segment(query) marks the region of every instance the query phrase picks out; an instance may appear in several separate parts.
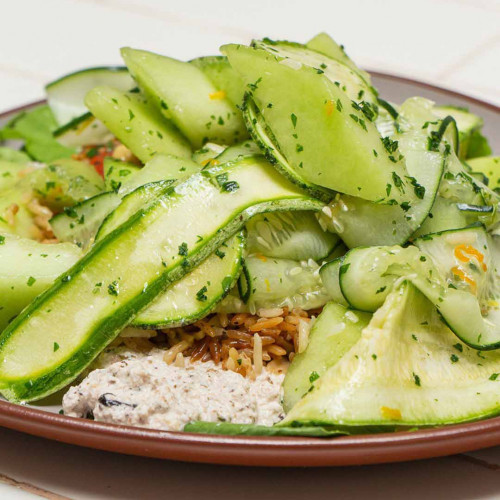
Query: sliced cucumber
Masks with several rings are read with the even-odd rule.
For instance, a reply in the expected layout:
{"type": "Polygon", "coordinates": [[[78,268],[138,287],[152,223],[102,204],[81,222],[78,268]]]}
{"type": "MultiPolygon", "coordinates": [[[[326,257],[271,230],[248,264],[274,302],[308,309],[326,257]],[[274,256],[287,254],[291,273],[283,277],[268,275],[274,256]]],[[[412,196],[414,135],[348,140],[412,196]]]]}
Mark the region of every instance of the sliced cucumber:
{"type": "Polygon", "coordinates": [[[86,112],[54,131],[54,136],[61,145],[72,148],[79,148],[86,145],[99,145],[104,144],[113,138],[113,134],[106,128],[102,122],[97,119],[90,113],[86,112]]]}
{"type": "MultiPolygon", "coordinates": [[[[415,247],[402,248],[397,246],[391,247],[374,247],[353,249],[344,258],[339,274],[340,287],[345,298],[351,306],[364,311],[375,311],[380,307],[391,290],[398,287],[402,280],[408,280],[433,303],[451,330],[466,344],[478,350],[491,350],[500,348],[500,317],[497,299],[499,295],[498,276],[495,270],[493,275],[484,273],[491,282],[488,296],[493,302],[491,307],[481,307],[481,299],[469,290],[450,284],[440,270],[422,253],[415,247]]],[[[451,270],[464,281],[469,280],[467,271],[458,267],[451,270]]],[[[465,254],[478,251],[482,256],[490,252],[489,245],[483,250],[474,249],[465,254]]],[[[428,234],[424,239],[430,241],[433,236],[428,234]]],[[[487,260],[491,267],[491,260],[487,260]]]]}
{"type": "Polygon", "coordinates": [[[488,157],[480,157],[471,159],[467,161],[468,165],[471,167],[473,172],[478,172],[483,174],[487,176],[489,180],[488,186],[493,189],[500,188],[500,156],[490,156],[488,157]]]}
{"type": "MultiPolygon", "coordinates": [[[[283,62],[287,60],[260,49],[236,45],[225,45],[221,50],[226,53],[232,66],[241,74],[246,84],[250,86],[252,97],[268,129],[267,134],[272,133],[271,143],[286,160],[294,174],[291,178],[299,178],[307,183],[320,186],[373,201],[380,201],[392,199],[402,200],[403,191],[394,186],[396,178],[401,188],[406,187],[406,169],[397,149],[388,151],[371,119],[375,118],[373,111],[352,102],[345,91],[316,70],[303,64],[295,64],[291,67],[283,62]],[[388,184],[393,188],[389,199],[387,192],[388,184]]],[[[252,126],[253,120],[247,120],[247,125],[252,126]]],[[[253,134],[257,143],[259,134],[253,134]]],[[[268,154],[274,157],[270,147],[268,154]]],[[[284,174],[291,172],[284,169],[284,174]]]]}
{"type": "Polygon", "coordinates": [[[72,266],[82,255],[81,250],[73,244],[63,243],[47,245],[39,243],[33,240],[9,235],[0,236],[0,331],[4,329],[13,318],[38,295],[53,284],[56,278],[72,266]]]}
{"type": "Polygon", "coordinates": [[[21,237],[40,240],[44,237],[41,230],[37,226],[34,221],[33,213],[29,210],[28,205],[33,197],[33,192],[29,189],[19,189],[16,185],[1,191],[0,202],[0,234],[13,234],[21,237]]]}
{"type": "Polygon", "coordinates": [[[222,299],[226,296],[237,280],[241,270],[241,265],[245,244],[244,233],[239,233],[232,237],[215,252],[202,262],[192,271],[171,286],[145,309],[133,320],[132,325],[141,328],[165,328],[186,325],[194,322],[210,313],[222,299]]]}
{"type": "Polygon", "coordinates": [[[448,115],[453,117],[457,125],[459,138],[459,147],[458,156],[462,159],[468,158],[470,153],[475,147],[474,143],[477,139],[477,138],[483,125],[483,119],[472,113],[465,108],[463,108],[452,106],[436,106],[433,111],[438,117],[443,118],[448,115]]]}
{"type": "Polygon", "coordinates": [[[377,119],[376,117],[375,124],[382,138],[383,137],[387,137],[392,138],[398,131],[399,125],[397,121],[398,113],[390,104],[385,101],[378,99],[378,103],[380,104],[377,119]],[[390,113],[384,106],[390,107],[390,113]]]}
{"type": "Polygon", "coordinates": [[[367,84],[371,86],[371,78],[369,73],[360,69],[346,53],[344,48],[342,45],[338,45],[329,35],[323,32],[312,38],[306,45],[309,48],[326,55],[342,63],[350,68],[361,76],[367,84]]]}
{"type": "Polygon", "coordinates": [[[314,214],[310,212],[292,212],[286,213],[267,214],[255,217],[247,224],[248,236],[248,251],[252,254],[258,254],[270,257],[297,260],[297,261],[311,259],[318,261],[326,258],[333,250],[340,239],[337,235],[323,231],[314,214]]]}
{"type": "Polygon", "coordinates": [[[135,173],[125,177],[121,184],[115,186],[116,191],[104,193],[69,208],[64,212],[53,217],[50,222],[54,233],[60,241],[69,241],[85,248],[92,242],[96,233],[103,221],[120,203],[122,198],[142,185],[163,180],[174,180],[189,175],[198,171],[200,167],[189,159],[181,159],[171,156],[157,155],[142,168],[135,173]]]}
{"type": "Polygon", "coordinates": [[[39,208],[31,204],[32,200],[40,200],[42,204],[54,210],[60,210],[101,192],[103,184],[102,179],[89,164],[69,159],[61,159],[48,166],[37,164],[29,164],[25,166],[18,164],[8,164],[2,173],[9,175],[0,179],[0,183],[4,187],[0,201],[0,232],[12,233],[27,238],[42,239],[46,237],[35,222],[35,218],[40,215],[39,208]]]}
{"type": "Polygon", "coordinates": [[[160,196],[167,188],[173,184],[174,179],[171,180],[157,181],[142,185],[123,197],[118,192],[119,201],[115,209],[106,215],[95,235],[95,241],[97,242],[102,239],[108,234],[124,223],[131,217],[140,210],[146,208],[160,196]]]}
{"type": "Polygon", "coordinates": [[[456,229],[465,227],[472,223],[473,221],[469,214],[464,211],[459,210],[457,202],[450,200],[437,195],[431,210],[421,227],[414,233],[413,238],[414,238],[448,229],[456,229]]]}
{"type": "Polygon", "coordinates": [[[334,302],[347,307],[349,305],[346,300],[342,292],[340,285],[340,270],[344,259],[340,257],[324,264],[320,269],[320,276],[323,284],[328,294],[334,302]]]}
{"type": "Polygon", "coordinates": [[[31,161],[31,159],[25,152],[21,151],[4,146],[0,146],[0,161],[4,161],[23,164],[31,161]]]}
{"type": "Polygon", "coordinates": [[[48,84],[45,88],[47,95],[48,103],[59,125],[63,125],[68,123],[87,112],[84,102],[85,96],[92,88],[103,85],[109,85],[124,92],[132,89],[135,85],[133,80],[128,72],[126,67],[96,67],[92,68],[88,68],[68,74],[48,84]]]}
{"type": "Polygon", "coordinates": [[[333,58],[321,52],[301,44],[284,41],[275,41],[268,39],[262,40],[253,40],[252,46],[266,51],[279,59],[280,63],[292,67],[299,67],[303,64],[308,66],[323,74],[333,83],[341,86],[351,100],[358,102],[369,103],[375,119],[377,112],[377,107],[372,106],[376,103],[376,93],[369,83],[361,76],[359,71],[352,62],[349,64],[349,59],[346,55],[343,59],[340,54],[333,58]]]}
{"type": "Polygon", "coordinates": [[[411,426],[429,426],[458,423],[493,416],[500,413],[500,394],[494,374],[500,372],[500,352],[483,353],[480,360],[476,351],[457,343],[457,339],[441,320],[428,300],[408,283],[393,292],[363,331],[360,339],[350,351],[318,380],[313,390],[294,406],[280,426],[318,424],[329,425],[352,433],[411,426]]]}
{"type": "Polygon", "coordinates": [[[288,369],[283,383],[284,397],[284,408],[288,413],[293,407],[304,395],[313,390],[317,380],[331,367],[336,364],[359,339],[362,331],[368,324],[371,318],[370,314],[350,310],[341,305],[330,302],[324,308],[314,323],[309,334],[306,350],[295,355],[291,364],[288,369]]]}
{"type": "Polygon", "coordinates": [[[24,180],[33,189],[37,196],[42,199],[44,204],[52,208],[59,209],[69,206],[94,196],[102,192],[104,188],[104,183],[102,177],[95,171],[94,167],[85,162],[75,160],[67,158],[64,158],[53,162],[45,168],[39,168],[30,173],[24,180]]]}
{"type": "Polygon", "coordinates": [[[170,155],[157,155],[142,168],[130,176],[126,177],[123,181],[120,188],[120,193],[125,194],[129,193],[133,190],[140,186],[150,182],[154,182],[162,180],[181,179],[186,178],[200,171],[200,166],[189,158],[180,158],[170,155]]]}
{"type": "Polygon", "coordinates": [[[445,172],[439,190],[439,195],[457,203],[465,203],[479,205],[487,203],[485,195],[488,191],[488,187],[474,179],[453,152],[447,158],[445,172]]]}
{"type": "Polygon", "coordinates": [[[327,263],[344,256],[348,251],[349,250],[347,246],[340,240],[338,244],[337,244],[332,252],[328,255],[326,259],[323,260],[323,263],[327,263]]]}
{"type": "MultiPolygon", "coordinates": [[[[369,312],[375,312],[384,302],[386,298],[392,290],[398,278],[412,276],[416,277],[419,272],[425,277],[430,277],[437,272],[428,259],[420,260],[421,252],[414,246],[403,248],[399,246],[374,246],[370,247],[361,247],[350,250],[343,259],[338,273],[341,292],[350,306],[356,309],[369,312]]],[[[330,280],[334,278],[333,274],[337,274],[333,268],[330,280]]],[[[322,276],[329,272],[327,267],[322,276]]]]}
{"type": "Polygon", "coordinates": [[[192,157],[193,161],[194,161],[203,167],[207,165],[211,160],[215,158],[223,152],[227,147],[223,146],[213,143],[206,143],[203,147],[193,153],[192,157]]]}
{"type": "Polygon", "coordinates": [[[448,284],[458,289],[473,293],[479,300],[483,314],[487,317],[500,307],[494,303],[500,299],[500,270],[497,265],[493,242],[483,226],[478,225],[457,230],[448,230],[426,236],[415,240],[415,244],[424,254],[430,258],[448,284]]]}
{"type": "Polygon", "coordinates": [[[140,171],[142,167],[110,157],[106,157],[103,163],[103,167],[105,186],[106,190],[115,191],[119,190],[124,181],[140,171]]]}
{"type": "Polygon", "coordinates": [[[119,205],[121,198],[117,193],[111,192],[104,192],[75,205],[67,208],[62,212],[53,217],[50,221],[51,228],[58,240],[62,242],[71,242],[81,248],[86,248],[92,243],[96,233],[102,223],[104,217],[115,208],[119,205]]]}
{"type": "Polygon", "coordinates": [[[224,163],[242,158],[249,156],[255,155],[261,153],[260,149],[252,140],[247,140],[227,148],[216,157],[216,161],[219,163],[224,163]]]}
{"type": "Polygon", "coordinates": [[[291,309],[297,307],[307,310],[323,306],[330,298],[323,286],[318,274],[319,266],[312,261],[306,262],[300,262],[292,260],[250,256],[245,259],[244,272],[240,278],[239,286],[241,299],[247,304],[248,310],[253,311],[262,308],[282,307],[287,306],[291,309]]]}
{"type": "Polygon", "coordinates": [[[214,142],[229,145],[246,138],[247,134],[241,115],[234,105],[214,85],[204,73],[194,65],[149,52],[124,47],[121,52],[127,66],[143,91],[148,95],[165,117],[172,120],[181,131],[189,140],[194,148],[199,148],[206,142],[214,142]]]}
{"type": "Polygon", "coordinates": [[[281,177],[261,158],[247,158],[226,166],[209,169],[192,176],[185,182],[170,188],[154,203],[140,211],[100,241],[49,289],[28,306],[7,328],[0,337],[0,354],[3,360],[0,370],[0,385],[2,394],[11,401],[31,401],[53,393],[73,380],[126,325],[172,283],[183,277],[244,225],[250,217],[260,212],[293,209],[308,210],[321,209],[322,203],[312,199],[281,177]],[[115,262],[122,263],[117,269],[115,262]]]}
{"type": "MultiPolygon", "coordinates": [[[[406,110],[406,130],[393,136],[393,140],[398,143],[399,150],[404,155],[408,174],[405,181],[409,184],[406,188],[408,199],[400,204],[385,205],[346,195],[338,197],[320,216],[321,220],[332,230],[339,234],[348,247],[388,244],[404,244],[426,219],[433,205],[439,187],[445,164],[445,145],[438,145],[435,151],[428,151],[429,134],[427,129],[422,129],[421,123],[407,109],[406,101],[400,108],[406,110]],[[413,122],[407,121],[413,118],[413,122]]],[[[388,193],[393,192],[394,188],[387,187],[388,193]]]]}
{"type": "MultiPolygon", "coordinates": [[[[192,323],[205,316],[224,298],[235,283],[239,276],[245,244],[245,238],[243,233],[239,233],[231,238],[192,271],[171,286],[135,317],[131,325],[141,328],[164,328],[184,325],[192,323]]],[[[159,181],[141,186],[123,198],[119,206],[107,216],[96,235],[96,242],[103,238],[131,217],[139,210],[146,207],[156,200],[169,185],[169,181],[159,181]]]]}
{"type": "Polygon", "coordinates": [[[19,183],[20,180],[23,173],[27,169],[28,165],[18,162],[3,160],[0,159],[0,190],[4,190],[12,187],[19,183]]]}
{"type": "Polygon", "coordinates": [[[208,56],[194,59],[189,62],[201,70],[213,84],[219,92],[224,92],[233,104],[238,105],[242,105],[245,90],[243,82],[240,77],[232,67],[225,56],[208,56]]]}
{"type": "Polygon", "coordinates": [[[101,86],[91,90],[85,97],[85,103],[93,114],[144,163],[148,161],[156,154],[169,154],[187,158],[191,156],[191,150],[187,142],[172,123],[162,117],[141,95],[133,93],[125,93],[109,87],[101,86]]]}
{"type": "Polygon", "coordinates": [[[273,164],[282,174],[313,196],[326,202],[330,201],[334,195],[332,191],[325,189],[318,185],[313,184],[307,181],[295,172],[278,148],[273,137],[272,133],[265,122],[262,115],[258,109],[250,95],[247,95],[244,104],[243,114],[245,121],[254,141],[264,153],[269,162],[273,164]]]}

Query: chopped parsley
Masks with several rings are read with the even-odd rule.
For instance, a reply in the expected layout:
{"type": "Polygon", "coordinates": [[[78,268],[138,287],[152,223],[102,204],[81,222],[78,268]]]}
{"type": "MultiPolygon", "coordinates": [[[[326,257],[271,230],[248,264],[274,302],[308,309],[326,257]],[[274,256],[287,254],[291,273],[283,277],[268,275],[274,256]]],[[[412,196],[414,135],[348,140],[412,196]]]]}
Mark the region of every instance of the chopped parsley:
{"type": "Polygon", "coordinates": [[[223,259],[225,256],[225,252],[223,252],[219,249],[216,249],[214,253],[215,253],[215,255],[221,259],[223,259]]]}
{"type": "Polygon", "coordinates": [[[419,199],[423,199],[425,195],[425,187],[419,184],[415,178],[410,176],[407,176],[407,178],[410,182],[414,189],[415,194],[419,199]]]}
{"type": "Polygon", "coordinates": [[[451,362],[454,363],[458,362],[459,361],[459,357],[457,355],[453,354],[450,357],[451,362]]]}
{"type": "Polygon", "coordinates": [[[430,151],[435,151],[435,152],[439,151],[439,147],[441,140],[441,135],[437,133],[439,132],[433,131],[431,131],[429,137],[428,136],[427,149],[430,151]]]}
{"type": "Polygon", "coordinates": [[[56,342],[54,342],[53,347],[53,352],[56,352],[60,347],[58,343],[56,342]]]}
{"type": "Polygon", "coordinates": [[[310,384],[311,383],[312,383],[321,377],[319,375],[316,371],[312,371],[309,377],[310,384]]]}
{"type": "Polygon", "coordinates": [[[27,286],[31,287],[36,281],[37,280],[33,277],[31,275],[27,281],[27,286]]]}
{"type": "Polygon", "coordinates": [[[399,176],[396,172],[392,172],[392,177],[394,185],[402,192],[404,193],[404,188],[402,179],[399,176]]]}
{"type": "Polygon", "coordinates": [[[92,158],[98,155],[99,151],[98,152],[98,148],[94,147],[91,147],[85,154],[85,156],[88,158],[92,158]]]}
{"type": "Polygon", "coordinates": [[[207,297],[206,293],[208,290],[207,286],[203,286],[196,294],[196,296],[197,300],[203,302],[207,301],[208,297],[207,297]]]}
{"type": "Polygon", "coordinates": [[[236,191],[240,188],[239,184],[235,181],[226,181],[222,186],[222,190],[226,192],[232,192],[236,191]]]}
{"type": "Polygon", "coordinates": [[[5,244],[5,236],[0,235],[0,245],[1,245],[5,244]]]}
{"type": "Polygon", "coordinates": [[[72,218],[76,218],[78,217],[78,213],[76,211],[73,207],[66,207],[64,208],[64,212],[68,217],[72,218]]]}
{"type": "Polygon", "coordinates": [[[108,285],[107,290],[108,288],[108,294],[112,296],[118,296],[119,292],[119,285],[117,281],[116,280],[114,281],[108,285]]]}
{"type": "Polygon", "coordinates": [[[189,255],[188,254],[188,246],[186,242],[183,242],[178,248],[178,255],[185,256],[189,255]]]}
{"type": "Polygon", "coordinates": [[[391,140],[389,137],[382,137],[381,140],[384,146],[384,147],[388,153],[393,153],[397,150],[398,146],[398,141],[391,140]]]}
{"type": "Polygon", "coordinates": [[[291,115],[291,121],[294,129],[295,127],[296,129],[297,117],[293,112],[291,115]]]}
{"type": "Polygon", "coordinates": [[[224,183],[226,183],[228,180],[228,174],[226,173],[222,173],[215,176],[216,181],[219,186],[219,187],[223,187],[224,183]]]}
{"type": "Polygon", "coordinates": [[[420,387],[421,385],[421,380],[419,376],[420,375],[418,375],[414,373],[413,372],[413,376],[415,384],[416,385],[420,387]]]}
{"type": "Polygon", "coordinates": [[[500,373],[494,373],[488,378],[490,379],[488,380],[495,381],[500,377],[500,373]]]}

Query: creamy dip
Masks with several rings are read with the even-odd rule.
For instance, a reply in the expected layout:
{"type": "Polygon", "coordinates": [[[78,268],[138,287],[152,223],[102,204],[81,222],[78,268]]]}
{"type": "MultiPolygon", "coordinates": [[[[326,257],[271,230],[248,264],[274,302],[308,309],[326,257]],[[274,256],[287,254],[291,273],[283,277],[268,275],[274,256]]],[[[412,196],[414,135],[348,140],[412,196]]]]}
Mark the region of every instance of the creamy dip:
{"type": "Polygon", "coordinates": [[[253,381],[237,373],[223,369],[211,361],[191,363],[187,357],[185,367],[170,365],[163,360],[163,351],[155,349],[148,354],[130,353],[120,356],[126,358],[93,371],[78,385],[70,388],[63,399],[64,414],[75,417],[92,417],[97,421],[167,430],[182,430],[186,423],[199,420],[213,422],[222,421],[248,424],[252,423],[270,426],[282,419],[284,415],[281,403],[281,386],[284,375],[265,371],[253,381]]]}

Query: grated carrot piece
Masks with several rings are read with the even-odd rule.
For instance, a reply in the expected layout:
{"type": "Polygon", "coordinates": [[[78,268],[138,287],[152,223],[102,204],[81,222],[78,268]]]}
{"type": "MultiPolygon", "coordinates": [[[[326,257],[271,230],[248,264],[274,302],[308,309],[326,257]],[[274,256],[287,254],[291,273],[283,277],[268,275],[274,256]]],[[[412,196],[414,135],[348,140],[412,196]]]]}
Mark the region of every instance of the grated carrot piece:
{"type": "Polygon", "coordinates": [[[222,90],[220,90],[209,94],[209,98],[212,100],[220,100],[225,98],[226,96],[226,91],[222,90]]]}
{"type": "Polygon", "coordinates": [[[327,116],[330,116],[333,112],[335,108],[335,104],[334,104],[333,100],[328,100],[326,104],[326,112],[327,116]]]}
{"type": "Polygon", "coordinates": [[[383,405],[380,409],[383,417],[392,420],[401,420],[402,418],[401,412],[399,409],[395,409],[384,406],[383,405]]]}
{"type": "Polygon", "coordinates": [[[470,285],[472,290],[475,292],[477,288],[477,284],[476,281],[469,277],[460,267],[456,266],[454,266],[451,270],[453,274],[470,285]]]}
{"type": "Polygon", "coordinates": [[[487,267],[484,261],[484,255],[474,247],[470,245],[461,244],[456,246],[454,250],[454,254],[457,259],[462,262],[470,262],[471,258],[475,257],[481,265],[483,271],[487,272],[487,267]]]}
{"type": "Polygon", "coordinates": [[[267,262],[267,257],[265,257],[262,253],[261,255],[260,253],[255,255],[257,258],[263,262],[267,262]]]}

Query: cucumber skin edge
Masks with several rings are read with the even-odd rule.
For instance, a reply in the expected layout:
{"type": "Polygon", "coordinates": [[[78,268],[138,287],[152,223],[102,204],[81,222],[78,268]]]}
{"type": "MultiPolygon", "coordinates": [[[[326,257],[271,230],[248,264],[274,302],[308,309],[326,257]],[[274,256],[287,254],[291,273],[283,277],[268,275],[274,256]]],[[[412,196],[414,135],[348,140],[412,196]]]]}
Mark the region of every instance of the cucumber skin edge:
{"type": "MultiPolygon", "coordinates": [[[[100,322],[89,335],[85,344],[85,356],[78,355],[78,351],[70,355],[68,359],[55,369],[39,378],[32,384],[28,377],[11,385],[7,380],[0,380],[0,392],[11,402],[25,402],[37,400],[55,392],[73,381],[118,334],[142,308],[146,306],[172,283],[183,276],[209,255],[228,238],[237,232],[249,218],[256,214],[271,211],[310,210],[321,210],[323,202],[309,198],[305,195],[302,199],[295,197],[289,197],[263,201],[255,205],[243,207],[241,211],[233,214],[232,220],[224,226],[226,231],[216,232],[185,259],[189,264],[182,267],[180,262],[162,274],[148,286],[147,292],[141,294],[118,309],[109,317],[100,322]]],[[[127,221],[97,243],[95,247],[59,279],[52,287],[35,299],[0,335],[0,351],[15,330],[25,319],[38,310],[43,303],[68,282],[63,282],[62,278],[80,273],[86,262],[102,251],[118,235],[124,232],[146,213],[156,207],[157,202],[145,210],[140,210],[127,221]]],[[[160,199],[174,193],[174,187],[169,187],[160,199]]]]}

